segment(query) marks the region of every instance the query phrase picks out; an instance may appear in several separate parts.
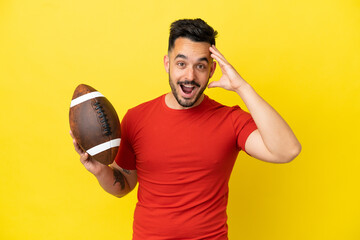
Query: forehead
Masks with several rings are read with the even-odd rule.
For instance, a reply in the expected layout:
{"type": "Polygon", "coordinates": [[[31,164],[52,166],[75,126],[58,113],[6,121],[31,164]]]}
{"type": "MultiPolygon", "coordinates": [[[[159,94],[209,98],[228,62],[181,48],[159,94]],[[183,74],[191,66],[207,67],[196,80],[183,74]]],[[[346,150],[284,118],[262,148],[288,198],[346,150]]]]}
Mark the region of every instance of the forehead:
{"type": "Polygon", "coordinates": [[[206,58],[210,61],[211,57],[211,54],[209,49],[210,45],[210,43],[204,42],[195,42],[187,38],[179,37],[181,38],[176,39],[174,45],[173,49],[169,52],[169,55],[170,59],[173,59],[180,54],[184,55],[185,56],[190,59],[200,59],[205,57],[206,58]]]}

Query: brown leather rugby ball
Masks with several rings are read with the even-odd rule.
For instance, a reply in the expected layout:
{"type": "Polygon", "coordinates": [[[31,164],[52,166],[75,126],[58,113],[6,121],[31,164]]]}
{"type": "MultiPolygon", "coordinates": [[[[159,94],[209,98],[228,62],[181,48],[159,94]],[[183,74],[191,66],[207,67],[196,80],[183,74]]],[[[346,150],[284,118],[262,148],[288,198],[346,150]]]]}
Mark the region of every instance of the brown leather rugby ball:
{"type": "Polygon", "coordinates": [[[115,159],[120,143],[121,131],[119,118],[112,104],[99,92],[90,86],[81,83],[75,90],[72,98],[69,115],[70,128],[77,142],[81,148],[89,154],[89,157],[105,165],[111,164],[115,159]]]}

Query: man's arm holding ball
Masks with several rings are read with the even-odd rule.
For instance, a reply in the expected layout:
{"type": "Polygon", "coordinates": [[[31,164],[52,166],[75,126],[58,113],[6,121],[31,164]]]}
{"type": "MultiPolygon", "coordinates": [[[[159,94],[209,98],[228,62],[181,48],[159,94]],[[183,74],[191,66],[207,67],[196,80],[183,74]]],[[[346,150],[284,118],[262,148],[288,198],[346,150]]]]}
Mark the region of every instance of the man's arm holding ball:
{"type": "Polygon", "coordinates": [[[241,98],[248,109],[258,128],[258,129],[251,133],[248,138],[245,145],[245,149],[251,156],[264,161],[276,163],[284,163],[289,162],[295,158],[301,151],[301,145],[289,126],[285,121],[265,100],[261,98],[251,86],[245,81],[225,58],[215,46],[210,47],[211,57],[217,61],[222,71],[222,77],[217,81],[211,82],[207,87],[220,87],[231,91],[235,91],[241,98]]]}
{"type": "Polygon", "coordinates": [[[80,160],[86,169],[96,177],[99,183],[104,190],[109,193],[117,197],[122,197],[129,193],[130,191],[134,189],[137,183],[137,174],[136,170],[127,170],[120,167],[114,162],[108,166],[98,162],[90,159],[88,153],[84,152],[77,143],[71,131],[70,130],[70,134],[73,139],[73,142],[75,150],[80,156],[80,160]]]}

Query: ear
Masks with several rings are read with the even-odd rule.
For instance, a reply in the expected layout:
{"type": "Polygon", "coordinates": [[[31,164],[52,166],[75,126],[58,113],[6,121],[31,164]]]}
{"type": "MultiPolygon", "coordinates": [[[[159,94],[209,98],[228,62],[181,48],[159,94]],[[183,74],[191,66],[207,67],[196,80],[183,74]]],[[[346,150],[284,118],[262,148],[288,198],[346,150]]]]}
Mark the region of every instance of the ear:
{"type": "Polygon", "coordinates": [[[211,67],[209,77],[210,79],[212,77],[215,71],[216,67],[216,63],[214,60],[211,65],[211,67]]]}
{"type": "Polygon", "coordinates": [[[169,59],[168,55],[165,55],[164,58],[164,66],[167,73],[169,73],[169,59]]]}

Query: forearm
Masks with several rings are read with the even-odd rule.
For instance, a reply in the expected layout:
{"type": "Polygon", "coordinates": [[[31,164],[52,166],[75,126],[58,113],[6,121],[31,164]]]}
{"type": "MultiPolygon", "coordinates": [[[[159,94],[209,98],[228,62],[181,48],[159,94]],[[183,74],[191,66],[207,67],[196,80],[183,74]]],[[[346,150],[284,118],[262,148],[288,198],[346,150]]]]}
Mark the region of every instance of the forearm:
{"type": "Polygon", "coordinates": [[[236,91],[243,101],[248,109],[254,120],[257,126],[262,139],[266,147],[270,153],[279,158],[292,158],[292,156],[298,155],[301,149],[301,146],[299,142],[293,132],[289,126],[285,121],[264,99],[259,96],[256,92],[249,84],[244,81],[240,88],[236,89],[236,91]]]}
{"type": "Polygon", "coordinates": [[[117,197],[121,197],[125,195],[131,191],[131,190],[127,181],[125,177],[121,172],[120,170],[108,166],[104,166],[100,172],[95,175],[99,183],[104,190],[109,193],[117,197]]]}

